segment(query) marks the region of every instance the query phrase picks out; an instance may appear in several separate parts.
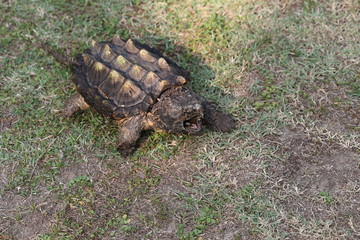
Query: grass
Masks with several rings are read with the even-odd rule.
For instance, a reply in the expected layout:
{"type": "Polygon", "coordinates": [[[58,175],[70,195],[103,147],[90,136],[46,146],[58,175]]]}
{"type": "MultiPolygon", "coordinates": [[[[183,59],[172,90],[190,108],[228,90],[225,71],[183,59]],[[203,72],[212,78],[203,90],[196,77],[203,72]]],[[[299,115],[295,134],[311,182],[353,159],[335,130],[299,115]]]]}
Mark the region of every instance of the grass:
{"type": "Polygon", "coordinates": [[[0,52],[0,195],[0,238],[11,239],[356,239],[360,236],[359,159],[359,54],[359,2],[355,0],[341,1],[286,0],[282,1],[223,0],[152,1],[28,1],[19,0],[1,3],[0,52]],[[63,119],[59,113],[65,100],[75,90],[69,80],[71,72],[39,48],[35,35],[70,56],[85,50],[93,38],[99,41],[109,39],[115,34],[133,38],[157,48],[173,59],[190,72],[192,80],[189,84],[195,91],[232,115],[238,122],[238,128],[229,134],[207,132],[201,136],[177,136],[164,133],[149,134],[149,140],[129,158],[122,158],[116,150],[117,126],[91,109],[70,119],[63,119]]]}

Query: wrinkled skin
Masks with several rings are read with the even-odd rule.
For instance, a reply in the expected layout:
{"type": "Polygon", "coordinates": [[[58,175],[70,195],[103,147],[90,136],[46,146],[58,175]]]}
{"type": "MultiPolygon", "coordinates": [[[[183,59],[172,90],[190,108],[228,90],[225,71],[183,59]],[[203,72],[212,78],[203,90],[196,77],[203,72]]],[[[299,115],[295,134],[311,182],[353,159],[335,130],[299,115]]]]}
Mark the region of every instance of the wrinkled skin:
{"type": "Polygon", "coordinates": [[[164,92],[159,100],[153,107],[151,113],[154,119],[153,121],[156,130],[164,130],[171,133],[180,133],[193,135],[197,134],[202,131],[201,121],[203,114],[203,108],[201,102],[193,92],[185,88],[181,87],[177,87],[164,92]]]}
{"type": "MultiPolygon", "coordinates": [[[[228,115],[218,110],[212,105],[197,95],[191,90],[184,87],[173,87],[164,92],[153,106],[150,112],[148,112],[127,118],[120,119],[116,119],[120,131],[118,145],[118,149],[122,156],[127,156],[135,150],[142,131],[145,130],[166,131],[171,133],[195,135],[201,134],[203,129],[203,124],[207,126],[210,130],[224,132],[230,131],[235,128],[235,121],[228,115]]],[[[65,104],[65,108],[63,112],[64,116],[69,116],[80,110],[83,110],[89,107],[79,93],[74,93],[65,104]]]]}

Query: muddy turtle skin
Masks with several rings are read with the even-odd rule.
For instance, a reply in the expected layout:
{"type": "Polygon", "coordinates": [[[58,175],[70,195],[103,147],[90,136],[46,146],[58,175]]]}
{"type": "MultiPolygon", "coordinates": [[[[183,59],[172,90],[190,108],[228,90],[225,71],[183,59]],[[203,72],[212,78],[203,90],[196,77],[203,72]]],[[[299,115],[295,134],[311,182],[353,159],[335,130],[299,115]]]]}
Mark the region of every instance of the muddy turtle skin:
{"type": "Polygon", "coordinates": [[[92,107],[100,113],[115,120],[119,127],[118,149],[121,155],[126,156],[135,150],[142,131],[146,130],[165,131],[173,133],[196,135],[202,133],[203,123],[211,130],[225,132],[235,129],[235,122],[230,116],[218,110],[211,104],[199,96],[192,90],[185,86],[188,78],[187,72],[153,48],[130,39],[125,41],[114,35],[113,41],[97,42],[93,41],[91,48],[87,49],[81,54],[77,55],[72,65],[73,74],[72,79],[76,86],[77,92],[69,97],[65,104],[63,112],[64,116],[68,117],[79,111],[92,107]]]}

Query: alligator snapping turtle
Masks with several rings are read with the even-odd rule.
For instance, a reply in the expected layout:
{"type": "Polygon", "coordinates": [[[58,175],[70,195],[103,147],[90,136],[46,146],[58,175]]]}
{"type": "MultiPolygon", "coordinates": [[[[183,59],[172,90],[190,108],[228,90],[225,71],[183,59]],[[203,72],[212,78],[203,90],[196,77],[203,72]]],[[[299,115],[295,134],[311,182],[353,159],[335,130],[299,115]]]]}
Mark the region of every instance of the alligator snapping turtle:
{"type": "Polygon", "coordinates": [[[236,123],[230,116],[220,111],[189,88],[184,86],[188,78],[186,71],[154,49],[131,39],[125,41],[114,35],[113,41],[99,42],[92,41],[92,47],[77,55],[71,65],[73,71],[72,80],[77,88],[77,93],[73,94],[66,102],[63,114],[68,117],[78,111],[92,107],[100,113],[115,120],[118,124],[120,131],[118,145],[118,149],[123,156],[130,154],[136,147],[140,135],[143,130],[153,130],[194,135],[202,133],[202,124],[215,131],[225,132],[234,129],[236,123]]]}

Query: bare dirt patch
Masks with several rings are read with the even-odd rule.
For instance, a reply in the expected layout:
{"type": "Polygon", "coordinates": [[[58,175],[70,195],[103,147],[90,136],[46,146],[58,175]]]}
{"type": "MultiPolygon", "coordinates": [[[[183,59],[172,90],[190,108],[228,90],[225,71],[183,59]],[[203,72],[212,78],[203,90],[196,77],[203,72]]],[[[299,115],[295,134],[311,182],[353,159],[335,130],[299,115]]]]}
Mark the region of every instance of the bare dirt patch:
{"type": "MultiPolygon", "coordinates": [[[[159,183],[133,202],[129,208],[128,214],[135,217],[133,222],[138,228],[136,236],[141,237],[146,236],[150,239],[178,239],[178,234],[179,228],[182,224],[186,225],[184,232],[187,233],[191,232],[197,223],[200,209],[202,208],[201,203],[203,203],[207,206],[211,206],[212,202],[221,201],[223,192],[230,192],[238,190],[252,182],[259,174],[257,160],[250,157],[242,160],[240,168],[235,149],[227,149],[221,154],[207,146],[202,144],[197,143],[199,148],[195,152],[185,149],[177,154],[172,158],[161,162],[148,158],[142,160],[144,165],[152,166],[152,175],[161,177],[159,183]],[[206,157],[201,161],[194,159],[193,155],[203,153],[206,157]],[[193,206],[195,201],[200,204],[193,206]]],[[[207,228],[201,236],[205,239],[246,239],[256,239],[256,235],[250,236],[251,228],[250,224],[242,222],[234,211],[233,203],[229,202],[223,210],[217,210],[222,216],[226,216],[226,221],[221,221],[207,228]]],[[[136,172],[131,178],[142,176],[141,172],[136,172]]],[[[186,144],[195,144],[191,138],[186,144]]],[[[133,189],[134,192],[140,189],[133,189]]]]}
{"type": "Polygon", "coordinates": [[[252,228],[251,224],[243,222],[232,213],[230,211],[226,213],[223,214],[226,216],[226,221],[224,221],[210,229],[204,234],[203,239],[224,240],[231,240],[235,239],[242,240],[255,240],[260,238],[259,236],[254,233],[251,233],[250,229],[252,228]]]}
{"type": "Polygon", "coordinates": [[[360,193],[360,164],[359,143],[357,137],[350,134],[349,130],[353,130],[359,120],[356,113],[357,109],[349,106],[343,108],[330,107],[331,111],[323,113],[319,112],[313,116],[314,122],[299,124],[285,128],[278,136],[272,136],[268,138],[271,144],[278,147],[278,157],[283,160],[272,162],[269,170],[270,176],[268,180],[269,188],[277,192],[276,199],[285,211],[295,215],[296,221],[288,215],[285,220],[289,228],[296,231],[302,223],[299,219],[304,219],[315,224],[312,227],[304,230],[303,235],[309,234],[316,239],[322,236],[347,236],[347,239],[354,239],[359,236],[360,230],[360,193]],[[318,226],[323,232],[315,233],[318,226]]]}
{"type": "Polygon", "coordinates": [[[53,201],[51,192],[44,189],[43,194],[39,195],[33,195],[29,197],[25,197],[9,192],[0,196],[0,217],[2,220],[0,226],[1,231],[0,235],[8,237],[4,239],[36,239],[39,235],[47,232],[51,230],[51,226],[55,218],[54,213],[64,206],[53,201]]]}

